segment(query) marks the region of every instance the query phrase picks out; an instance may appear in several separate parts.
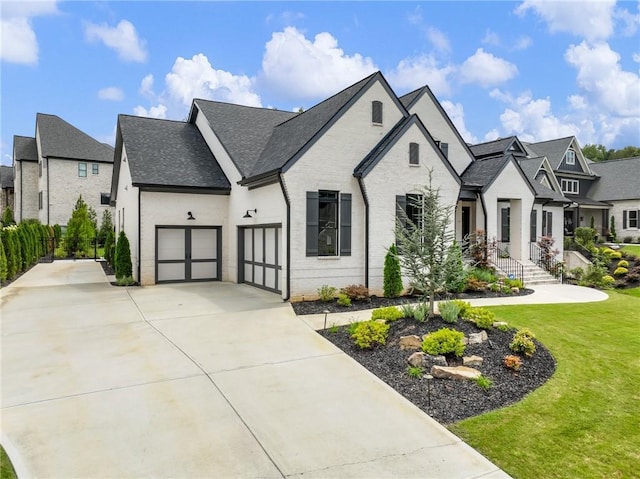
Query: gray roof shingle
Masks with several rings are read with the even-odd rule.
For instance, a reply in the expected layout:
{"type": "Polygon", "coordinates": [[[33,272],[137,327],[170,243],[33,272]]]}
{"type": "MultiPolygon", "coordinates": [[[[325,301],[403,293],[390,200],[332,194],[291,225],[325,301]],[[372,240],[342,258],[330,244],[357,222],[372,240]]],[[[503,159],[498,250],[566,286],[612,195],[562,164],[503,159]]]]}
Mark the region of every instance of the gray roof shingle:
{"type": "Polygon", "coordinates": [[[515,135],[510,137],[502,138],[487,142],[471,145],[470,149],[476,159],[494,156],[501,156],[508,153],[520,154],[526,154],[526,151],[515,135]]]}
{"type": "Polygon", "coordinates": [[[114,151],[111,146],[99,142],[57,116],[48,114],[38,113],[36,119],[36,125],[40,135],[41,155],[44,157],[51,157],[67,159],[74,159],[101,162],[113,162],[114,151]]]}
{"type": "Polygon", "coordinates": [[[559,203],[567,203],[569,202],[562,193],[556,191],[546,186],[536,179],[536,175],[545,157],[538,157],[536,158],[524,158],[518,159],[520,166],[534,188],[537,198],[542,199],[547,199],[559,203]]]}
{"type": "Polygon", "coordinates": [[[20,161],[38,161],[37,146],[35,137],[27,137],[16,135],[14,135],[14,159],[20,161]]]}
{"type": "Polygon", "coordinates": [[[465,186],[480,187],[484,187],[491,183],[497,174],[501,171],[504,166],[510,159],[510,157],[506,155],[494,157],[483,159],[479,159],[471,163],[463,173],[461,177],[465,186]]]}
{"type": "Polygon", "coordinates": [[[4,189],[13,188],[14,186],[14,169],[10,166],[0,165],[0,188],[4,189]]]}
{"type": "Polygon", "coordinates": [[[529,153],[529,156],[546,156],[554,170],[558,169],[567,150],[570,146],[574,137],[567,137],[563,138],[546,141],[535,143],[524,143],[529,153]]]}
{"type": "Polygon", "coordinates": [[[163,120],[125,115],[118,115],[118,134],[125,146],[132,182],[137,186],[174,187],[186,187],[230,191],[230,183],[195,125],[178,121],[163,120]]]}
{"type": "Polygon", "coordinates": [[[404,95],[399,98],[401,102],[405,108],[409,109],[414,101],[422,94],[426,87],[426,85],[404,95]]]}
{"type": "Polygon", "coordinates": [[[640,199],[640,157],[634,157],[632,158],[622,159],[599,162],[595,162],[589,165],[593,172],[601,177],[594,183],[589,192],[589,196],[597,200],[604,201],[629,200],[640,199]]]}

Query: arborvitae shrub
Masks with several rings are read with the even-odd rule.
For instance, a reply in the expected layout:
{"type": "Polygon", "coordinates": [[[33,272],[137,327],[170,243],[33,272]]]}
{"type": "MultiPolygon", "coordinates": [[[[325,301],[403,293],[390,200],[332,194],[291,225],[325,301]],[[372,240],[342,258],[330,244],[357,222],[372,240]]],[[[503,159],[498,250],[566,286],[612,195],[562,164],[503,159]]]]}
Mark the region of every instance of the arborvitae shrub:
{"type": "Polygon", "coordinates": [[[115,255],[115,271],[117,279],[124,278],[132,276],[132,267],[130,245],[127,237],[124,231],[121,231],[118,236],[118,240],[116,244],[115,255]]]}
{"type": "Polygon", "coordinates": [[[402,293],[403,288],[400,263],[397,256],[398,252],[394,243],[389,248],[385,257],[384,268],[384,276],[383,289],[385,297],[397,297],[402,293]]]}

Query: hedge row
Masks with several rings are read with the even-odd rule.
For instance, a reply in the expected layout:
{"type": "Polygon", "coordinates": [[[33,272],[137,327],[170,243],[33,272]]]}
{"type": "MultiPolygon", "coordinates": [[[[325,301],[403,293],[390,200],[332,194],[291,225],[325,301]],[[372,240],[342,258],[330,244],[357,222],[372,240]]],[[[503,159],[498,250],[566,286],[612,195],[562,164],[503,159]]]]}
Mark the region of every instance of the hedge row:
{"type": "Polygon", "coordinates": [[[0,229],[0,282],[9,281],[32,266],[42,257],[52,252],[53,243],[52,239],[54,234],[52,228],[41,224],[36,220],[26,220],[17,225],[6,226],[0,229]]]}

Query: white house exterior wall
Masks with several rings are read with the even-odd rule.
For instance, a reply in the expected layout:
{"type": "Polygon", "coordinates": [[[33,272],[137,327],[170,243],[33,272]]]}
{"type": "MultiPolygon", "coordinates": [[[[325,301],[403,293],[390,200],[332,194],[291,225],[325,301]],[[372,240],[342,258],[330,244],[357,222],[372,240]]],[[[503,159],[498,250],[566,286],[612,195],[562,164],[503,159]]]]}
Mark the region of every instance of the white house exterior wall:
{"type": "Polygon", "coordinates": [[[623,210],[640,210],[640,199],[636,199],[632,200],[608,201],[613,205],[609,210],[609,219],[612,215],[614,218],[617,240],[621,241],[626,236],[630,236],[637,240],[640,238],[640,228],[629,228],[627,223],[627,228],[623,229],[623,210]]]}
{"type": "MultiPolygon", "coordinates": [[[[552,236],[554,239],[554,243],[553,247],[558,250],[557,259],[561,260],[563,256],[564,236],[564,207],[557,205],[544,205],[540,203],[536,203],[533,208],[536,212],[536,242],[539,241],[542,236],[542,213],[543,211],[552,213],[552,236]]],[[[529,233],[525,239],[530,240],[530,235],[529,233]]]]}
{"type": "Polygon", "coordinates": [[[39,219],[38,198],[38,163],[34,161],[19,161],[15,163],[14,169],[15,175],[14,183],[15,189],[15,208],[14,217],[17,222],[27,219],[39,219]]]}
{"type": "Polygon", "coordinates": [[[138,201],[139,189],[132,186],[132,181],[126,154],[125,146],[123,144],[119,175],[117,197],[117,207],[114,216],[114,222],[116,229],[116,238],[120,231],[124,231],[128,239],[130,244],[133,274],[135,280],[141,282],[138,273],[139,258],[138,241],[138,201]]]}
{"type": "Polygon", "coordinates": [[[414,113],[418,115],[425,126],[434,139],[443,142],[448,143],[448,158],[453,167],[460,176],[473,160],[469,152],[461,142],[439,110],[428,95],[423,94],[411,108],[409,113],[414,113]]]}
{"type": "MultiPolygon", "coordinates": [[[[383,290],[383,280],[384,260],[387,249],[395,240],[396,196],[417,192],[429,182],[429,168],[432,172],[432,185],[440,189],[442,205],[452,206],[451,228],[454,228],[454,210],[459,191],[459,184],[440,158],[418,127],[414,125],[400,138],[366,177],[364,181],[369,200],[370,211],[369,232],[369,286],[372,293],[381,295],[383,290]],[[409,145],[412,141],[419,144],[420,166],[409,165],[409,145]]],[[[408,285],[406,278],[403,284],[408,285]]]]}
{"type": "MultiPolygon", "coordinates": [[[[317,289],[325,283],[338,287],[364,283],[364,220],[365,212],[364,203],[357,180],[353,176],[354,169],[374,147],[402,117],[402,111],[398,108],[380,83],[374,83],[284,175],[291,202],[291,296],[293,300],[317,295],[317,289]],[[331,190],[352,194],[351,256],[306,257],[306,191],[331,190]],[[372,103],[375,99],[383,103],[383,125],[373,125],[371,121],[372,103]]],[[[379,214],[372,209],[374,215],[379,214]]]]}

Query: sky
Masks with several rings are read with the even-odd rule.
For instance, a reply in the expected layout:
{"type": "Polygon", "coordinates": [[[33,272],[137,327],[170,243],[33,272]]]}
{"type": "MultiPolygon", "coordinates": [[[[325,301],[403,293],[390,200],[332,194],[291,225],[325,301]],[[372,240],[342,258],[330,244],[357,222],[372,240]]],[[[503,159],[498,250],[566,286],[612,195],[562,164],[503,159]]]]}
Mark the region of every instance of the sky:
{"type": "Polygon", "coordinates": [[[291,111],[309,108],[372,73],[380,70],[398,96],[428,84],[466,141],[472,144],[516,134],[522,141],[541,141],[575,135],[582,146],[598,142],[610,148],[640,145],[640,1],[593,0],[556,2],[547,0],[501,1],[290,2],[136,1],[0,1],[1,37],[0,48],[1,164],[11,165],[14,135],[35,136],[36,112],[55,114],[101,142],[113,144],[118,113],[184,120],[194,97],[291,111]]]}

